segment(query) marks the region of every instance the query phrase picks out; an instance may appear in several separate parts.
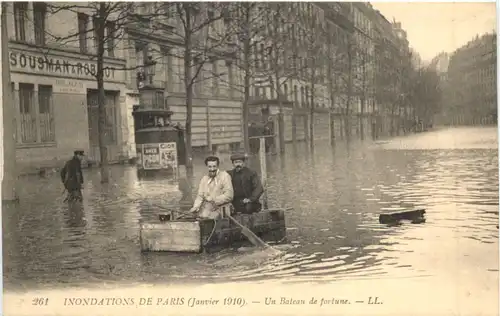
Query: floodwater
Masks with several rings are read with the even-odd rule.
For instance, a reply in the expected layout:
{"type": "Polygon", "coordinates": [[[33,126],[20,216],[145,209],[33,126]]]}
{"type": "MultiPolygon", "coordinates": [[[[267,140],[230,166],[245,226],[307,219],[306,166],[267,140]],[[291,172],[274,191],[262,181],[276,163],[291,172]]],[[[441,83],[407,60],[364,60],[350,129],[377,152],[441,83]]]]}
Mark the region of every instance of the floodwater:
{"type": "MultiPolygon", "coordinates": [[[[112,184],[101,185],[97,170],[85,170],[84,210],[69,210],[63,202],[62,188],[57,173],[46,178],[24,177],[20,205],[3,209],[3,242],[4,286],[7,291],[107,283],[126,284],[149,283],[224,282],[240,280],[298,282],[306,281],[329,282],[334,280],[368,278],[384,279],[447,276],[482,282],[498,293],[498,151],[497,128],[453,128],[375,142],[367,141],[347,144],[339,140],[334,148],[327,143],[317,143],[313,155],[306,144],[288,145],[285,157],[268,156],[269,206],[291,206],[295,208],[286,214],[288,244],[276,246],[281,252],[278,256],[250,249],[228,250],[213,254],[169,254],[163,253],[141,254],[139,246],[139,222],[153,216],[146,208],[154,204],[175,204],[182,196],[174,180],[138,181],[134,167],[128,166],[112,166],[112,184]],[[406,223],[390,227],[378,223],[378,216],[381,212],[425,207],[427,222],[419,224],[406,223]]],[[[193,187],[204,172],[201,159],[196,163],[193,187]]],[[[222,168],[230,168],[228,158],[224,156],[222,168]]]]}

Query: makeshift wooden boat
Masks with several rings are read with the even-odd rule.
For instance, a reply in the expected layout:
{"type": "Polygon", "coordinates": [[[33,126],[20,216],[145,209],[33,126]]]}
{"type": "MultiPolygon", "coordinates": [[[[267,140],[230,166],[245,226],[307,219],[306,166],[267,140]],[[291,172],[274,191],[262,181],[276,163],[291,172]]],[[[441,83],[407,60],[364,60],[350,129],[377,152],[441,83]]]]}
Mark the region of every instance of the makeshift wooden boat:
{"type": "MultiPolygon", "coordinates": [[[[159,214],[157,222],[142,223],[140,229],[140,237],[141,251],[146,252],[193,252],[214,251],[244,243],[247,239],[242,233],[242,229],[226,216],[215,221],[211,219],[190,218],[176,217],[176,211],[159,214]]],[[[278,243],[284,241],[286,237],[285,209],[270,209],[251,214],[233,214],[232,217],[259,237],[264,241],[278,243]]],[[[230,208],[226,206],[221,214],[228,214],[230,208]]]]}
{"type": "Polygon", "coordinates": [[[142,251],[171,252],[194,252],[211,251],[238,245],[247,240],[248,232],[242,232],[243,228],[239,224],[247,228],[263,241],[278,243],[286,240],[285,209],[269,209],[267,201],[267,174],[265,148],[265,137],[272,137],[272,135],[255,137],[260,139],[260,160],[262,185],[264,189],[263,198],[263,210],[257,213],[249,214],[233,214],[231,219],[231,205],[220,206],[219,211],[223,218],[216,220],[208,219],[180,217],[186,211],[174,210],[159,214],[157,222],[142,223],[140,229],[140,242],[142,251]]]}

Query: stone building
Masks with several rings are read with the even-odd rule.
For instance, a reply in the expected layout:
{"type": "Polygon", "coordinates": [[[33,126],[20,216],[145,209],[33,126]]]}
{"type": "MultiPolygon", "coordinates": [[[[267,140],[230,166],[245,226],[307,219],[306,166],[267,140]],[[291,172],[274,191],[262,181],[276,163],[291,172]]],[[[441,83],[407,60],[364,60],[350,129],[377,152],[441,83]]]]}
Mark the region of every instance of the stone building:
{"type": "Polygon", "coordinates": [[[447,120],[447,124],[469,125],[474,124],[487,124],[496,123],[497,108],[496,61],[496,33],[489,33],[475,38],[451,54],[448,69],[448,81],[446,94],[448,98],[444,104],[447,120]]]}
{"type": "MultiPolygon", "coordinates": [[[[11,2],[6,5],[7,12],[11,84],[16,112],[15,123],[17,135],[17,160],[20,173],[29,172],[39,168],[60,166],[77,148],[85,150],[90,160],[99,160],[97,121],[98,114],[96,81],[93,72],[96,68],[95,55],[97,44],[92,33],[94,29],[93,8],[82,5],[76,10],[61,10],[53,14],[44,2],[11,2]]],[[[173,120],[183,124],[185,117],[185,91],[182,84],[182,60],[178,58],[179,44],[165,34],[169,27],[177,27],[179,22],[164,15],[162,31],[153,32],[135,19],[123,29],[117,29],[110,24],[105,34],[119,33],[115,39],[107,42],[105,54],[105,79],[107,123],[105,132],[110,163],[135,157],[135,151],[133,119],[131,114],[133,106],[141,103],[136,74],[142,71],[146,58],[153,58],[156,62],[153,84],[163,90],[154,106],[167,107],[174,111],[173,120]]],[[[193,132],[193,146],[207,146],[209,136],[212,144],[228,144],[241,142],[241,98],[224,84],[211,79],[208,84],[197,84],[195,88],[193,132]],[[213,126],[207,127],[207,121],[213,126]]],[[[209,66],[218,67],[227,77],[232,78],[230,63],[218,60],[209,66]]],[[[145,9],[139,5],[135,8],[138,12],[145,9]]]]}
{"type": "MultiPolygon", "coordinates": [[[[91,29],[92,19],[85,12],[77,13],[66,11],[59,12],[56,16],[49,17],[46,5],[42,2],[10,2],[6,7],[9,44],[9,60],[11,76],[11,85],[16,112],[15,121],[17,140],[17,163],[21,173],[35,168],[56,166],[69,157],[75,149],[83,149],[93,158],[97,149],[97,87],[95,79],[91,74],[96,68],[96,63],[89,56],[95,49],[95,44],[92,39],[83,36],[67,43],[63,46],[56,43],[55,38],[68,35],[84,28],[91,29]]],[[[127,150],[125,145],[128,135],[120,127],[126,124],[126,116],[128,87],[125,72],[114,69],[126,68],[126,57],[121,49],[112,45],[106,50],[105,65],[109,69],[105,71],[105,85],[108,117],[106,135],[109,146],[110,159],[117,160],[127,150]]]]}
{"type": "Polygon", "coordinates": [[[398,133],[404,125],[412,116],[410,105],[408,101],[409,81],[411,70],[413,68],[411,55],[406,33],[399,22],[389,22],[379,11],[375,11],[372,16],[375,27],[375,61],[376,65],[374,85],[376,102],[375,110],[380,133],[387,133],[391,134],[398,133]]]}

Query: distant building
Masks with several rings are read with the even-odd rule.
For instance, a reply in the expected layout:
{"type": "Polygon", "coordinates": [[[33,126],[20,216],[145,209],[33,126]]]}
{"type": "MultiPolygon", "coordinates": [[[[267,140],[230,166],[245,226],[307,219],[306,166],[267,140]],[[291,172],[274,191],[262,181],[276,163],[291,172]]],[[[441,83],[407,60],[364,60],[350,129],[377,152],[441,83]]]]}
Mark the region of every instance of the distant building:
{"type": "Polygon", "coordinates": [[[448,53],[442,52],[432,59],[429,66],[436,70],[439,73],[446,73],[448,70],[450,59],[450,57],[448,53]]]}
{"type": "Polygon", "coordinates": [[[446,96],[447,97],[445,109],[448,120],[447,124],[463,124],[467,125],[491,123],[496,122],[497,98],[496,71],[496,49],[497,41],[495,33],[489,33],[480,37],[478,36],[454,52],[450,57],[448,69],[448,82],[446,96]]]}
{"type": "Polygon", "coordinates": [[[414,69],[418,69],[425,65],[420,55],[417,51],[412,48],[410,48],[411,62],[411,64],[414,69]]]}
{"type": "Polygon", "coordinates": [[[436,71],[440,79],[440,81],[443,87],[447,84],[448,66],[449,68],[450,57],[448,53],[442,52],[432,59],[428,67],[436,71]]]}

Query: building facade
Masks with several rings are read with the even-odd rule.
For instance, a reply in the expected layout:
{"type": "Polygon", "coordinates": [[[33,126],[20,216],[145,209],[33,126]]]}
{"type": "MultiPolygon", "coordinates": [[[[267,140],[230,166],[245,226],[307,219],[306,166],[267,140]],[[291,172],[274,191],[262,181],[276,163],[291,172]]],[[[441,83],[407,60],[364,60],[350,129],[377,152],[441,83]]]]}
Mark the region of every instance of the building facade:
{"type": "MultiPolygon", "coordinates": [[[[7,11],[11,84],[17,114],[15,118],[17,145],[16,156],[20,173],[31,172],[38,169],[59,166],[77,149],[85,150],[90,161],[99,161],[97,84],[94,74],[96,67],[95,57],[97,44],[93,34],[95,9],[83,5],[75,10],[63,9],[54,14],[46,3],[16,2],[6,5],[7,11]]],[[[156,73],[152,83],[162,91],[153,107],[168,107],[174,111],[173,121],[185,124],[185,92],[182,75],[183,71],[180,44],[165,34],[169,27],[178,27],[178,21],[165,15],[162,19],[163,29],[153,32],[135,19],[121,29],[107,28],[106,34],[110,39],[106,45],[104,63],[105,70],[104,83],[106,99],[106,128],[105,133],[109,159],[111,163],[136,157],[133,119],[132,114],[133,106],[141,104],[137,75],[142,72],[147,58],[156,60],[156,73]],[[109,32],[121,33],[113,37],[109,32]]],[[[215,60],[204,67],[206,77],[212,77],[194,85],[193,146],[240,143],[241,139],[241,97],[235,89],[229,89],[227,77],[234,78],[230,64],[221,60],[215,60]],[[224,76],[211,76],[213,68],[224,76]]],[[[139,5],[133,9],[140,13],[144,8],[139,5]]]]}
{"type": "MultiPolygon", "coordinates": [[[[90,29],[92,21],[87,17],[87,25],[80,24],[76,13],[68,12],[60,12],[57,19],[48,19],[48,10],[43,2],[14,2],[6,5],[9,46],[9,62],[11,77],[11,86],[16,112],[15,122],[17,141],[17,150],[16,155],[20,172],[36,166],[56,166],[69,157],[75,149],[83,149],[92,157],[97,149],[97,120],[96,114],[97,85],[92,73],[96,68],[96,63],[89,57],[96,44],[85,38],[69,43],[63,47],[54,42],[54,38],[83,26],[90,29]]],[[[105,59],[105,83],[108,117],[106,135],[108,139],[110,158],[117,160],[124,152],[123,144],[127,136],[120,127],[123,123],[127,87],[125,73],[113,69],[126,68],[126,59],[121,50],[113,47],[108,50],[105,59]]]]}
{"type": "Polygon", "coordinates": [[[413,68],[412,61],[412,55],[410,50],[406,32],[402,27],[401,23],[394,21],[392,23],[385,18],[379,11],[375,10],[372,17],[375,28],[374,40],[375,42],[375,78],[374,82],[375,96],[376,101],[375,110],[378,122],[378,129],[380,133],[387,133],[391,134],[398,133],[401,129],[405,129],[405,124],[409,124],[409,120],[412,118],[411,107],[409,103],[409,86],[411,70],[413,68]]]}
{"type": "MultiPolygon", "coordinates": [[[[280,97],[286,104],[284,116],[286,141],[308,139],[308,120],[313,117],[314,138],[328,138],[333,123],[327,114],[334,113],[339,116],[380,115],[400,106],[404,87],[404,61],[408,48],[406,37],[400,25],[390,23],[369,4],[365,3],[283,3],[284,18],[277,27],[281,35],[280,49],[274,51],[276,36],[270,28],[274,21],[261,18],[260,44],[252,47],[252,74],[250,99],[272,100],[280,97]],[[282,69],[294,70],[279,76],[279,87],[270,87],[269,72],[278,62],[282,69]]],[[[16,2],[7,4],[11,83],[16,111],[17,156],[20,169],[59,166],[76,148],[85,150],[91,160],[99,160],[97,121],[98,114],[96,81],[93,74],[96,68],[95,8],[82,5],[75,10],[50,10],[44,2],[16,2]]],[[[184,82],[184,44],[179,35],[183,26],[172,5],[153,3],[137,3],[131,8],[134,18],[118,26],[109,23],[106,27],[105,70],[104,87],[106,91],[106,139],[110,162],[132,159],[136,156],[132,107],[149,102],[149,106],[169,109],[174,112],[172,120],[184,126],[186,115],[186,88],[184,82]],[[154,74],[150,83],[158,89],[156,100],[141,101],[139,75],[144,73],[146,62],[155,60],[154,74]]],[[[232,49],[237,39],[219,46],[217,53],[210,53],[200,69],[195,69],[192,132],[193,147],[236,147],[242,140],[243,75],[232,49]]],[[[206,25],[197,41],[211,41],[228,29],[232,17],[226,16],[206,25]]],[[[195,10],[195,19],[209,19],[215,15],[211,3],[203,3],[195,10]]],[[[255,15],[274,8],[276,4],[261,3],[255,7],[255,15]]],[[[338,134],[342,134],[344,118],[334,124],[338,134]]],[[[230,4],[221,8],[231,10],[230,4]]]]}
{"type": "Polygon", "coordinates": [[[445,118],[447,119],[446,124],[462,125],[483,124],[489,124],[496,123],[497,110],[496,59],[496,33],[490,33],[475,38],[451,54],[449,62],[447,77],[448,81],[446,94],[447,99],[444,105],[445,118]]]}

